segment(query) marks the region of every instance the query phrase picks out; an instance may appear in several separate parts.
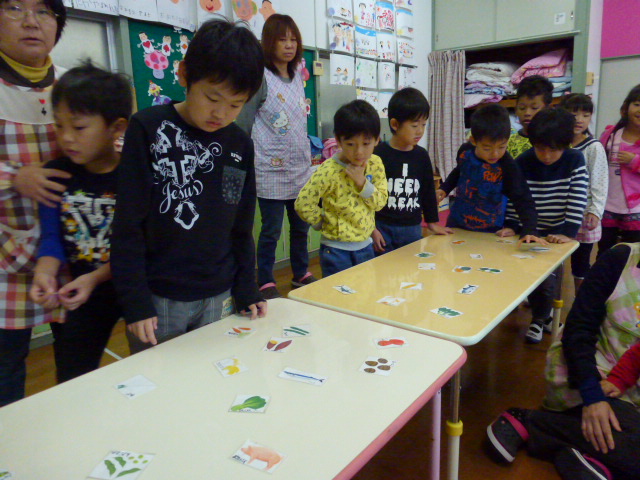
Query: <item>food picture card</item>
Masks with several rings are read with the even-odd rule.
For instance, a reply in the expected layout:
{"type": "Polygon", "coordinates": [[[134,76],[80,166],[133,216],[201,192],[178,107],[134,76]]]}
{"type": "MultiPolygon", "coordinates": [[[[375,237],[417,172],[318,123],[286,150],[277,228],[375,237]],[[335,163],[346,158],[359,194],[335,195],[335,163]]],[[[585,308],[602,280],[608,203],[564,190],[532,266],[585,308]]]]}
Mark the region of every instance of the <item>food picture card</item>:
{"type": "Polygon", "coordinates": [[[377,55],[379,60],[383,60],[391,62],[395,62],[396,58],[396,43],[394,35],[390,33],[384,32],[377,32],[376,37],[377,51],[377,55]]]}
{"type": "Polygon", "coordinates": [[[143,375],[137,375],[119,384],[115,385],[115,388],[123,395],[128,398],[133,399],[157,388],[157,385],[143,375]]]}
{"type": "Polygon", "coordinates": [[[463,314],[461,312],[449,307],[443,306],[429,311],[431,311],[431,312],[444,317],[447,318],[454,318],[459,316],[463,314]]]}
{"type": "Polygon", "coordinates": [[[229,410],[230,412],[249,413],[264,413],[270,400],[270,397],[265,395],[237,395],[234,400],[229,410]]]}
{"type": "Polygon", "coordinates": [[[353,24],[348,22],[335,19],[331,19],[328,26],[329,30],[329,49],[338,52],[353,54],[355,50],[355,29],[353,24]]]}
{"type": "Polygon", "coordinates": [[[396,86],[395,85],[396,76],[395,67],[395,63],[384,62],[380,62],[377,64],[378,68],[378,88],[382,90],[395,90],[396,86]]]}
{"type": "Polygon", "coordinates": [[[413,40],[398,38],[397,41],[397,45],[398,63],[412,66],[415,65],[415,49],[413,40]]]}
{"type": "Polygon", "coordinates": [[[498,274],[502,272],[502,270],[500,269],[489,267],[482,267],[478,269],[479,271],[487,273],[498,274]]]}
{"type": "Polygon", "coordinates": [[[278,377],[288,380],[290,380],[317,386],[323,386],[329,377],[317,374],[301,371],[290,367],[286,367],[283,371],[278,374],[278,377]]]}
{"type": "Polygon", "coordinates": [[[402,9],[398,9],[396,12],[396,34],[404,37],[413,38],[414,31],[413,22],[413,15],[411,11],[406,10],[402,9]]]}
{"type": "Polygon", "coordinates": [[[478,285],[466,284],[462,289],[457,292],[459,293],[469,295],[473,294],[479,287],[478,285]]]}
{"type": "Polygon", "coordinates": [[[360,58],[356,58],[356,86],[361,87],[375,89],[377,88],[377,62],[360,58]]]}
{"type": "Polygon", "coordinates": [[[365,28],[360,26],[355,26],[355,49],[356,55],[369,58],[376,58],[377,54],[377,36],[374,30],[365,28]]]}
{"type": "Polygon", "coordinates": [[[346,55],[336,54],[331,53],[330,56],[330,72],[331,78],[330,83],[334,85],[340,85],[353,86],[355,82],[354,72],[355,68],[355,62],[354,58],[346,55]]]}
{"type": "Polygon", "coordinates": [[[286,456],[271,448],[260,445],[248,439],[235,453],[231,458],[236,461],[258,470],[269,473],[273,473],[280,465],[286,456]]]}
{"type": "Polygon", "coordinates": [[[473,270],[472,267],[466,266],[456,266],[452,271],[452,272],[457,273],[463,273],[467,274],[471,272],[473,270]]]}
{"type": "Polygon", "coordinates": [[[532,255],[528,254],[514,254],[511,256],[513,256],[520,259],[527,259],[536,258],[532,255]]]}
{"type": "Polygon", "coordinates": [[[241,363],[237,357],[233,356],[233,357],[228,358],[215,362],[214,365],[223,376],[224,377],[228,377],[236,375],[244,372],[248,370],[248,367],[241,363]]]}
{"type": "Polygon", "coordinates": [[[248,336],[255,332],[255,328],[251,327],[241,326],[234,326],[223,334],[226,336],[236,337],[239,338],[243,338],[248,336]]]}
{"type": "Polygon", "coordinates": [[[364,26],[368,28],[375,28],[375,0],[354,0],[354,21],[358,24],[364,26]]]}
{"type": "Polygon", "coordinates": [[[376,347],[380,349],[397,348],[403,347],[408,345],[405,337],[387,337],[385,338],[376,338],[373,340],[376,347]]]}
{"type": "Polygon", "coordinates": [[[388,105],[393,94],[393,92],[379,92],[378,108],[378,112],[381,118],[388,118],[388,105]]]}
{"type": "Polygon", "coordinates": [[[385,30],[393,32],[395,29],[395,21],[394,8],[392,3],[388,1],[376,1],[376,25],[379,30],[385,30]]]}
{"type": "Polygon", "coordinates": [[[389,376],[397,363],[396,361],[378,357],[370,356],[365,359],[365,360],[358,370],[366,373],[384,376],[389,376]]]}
{"type": "Polygon", "coordinates": [[[358,293],[356,291],[350,287],[346,285],[337,285],[339,286],[334,286],[333,288],[341,293],[346,295],[358,293]]]}
{"type": "Polygon", "coordinates": [[[483,259],[483,255],[478,253],[473,253],[469,256],[473,259],[483,259]]]}
{"type": "Polygon", "coordinates": [[[302,325],[283,327],[282,337],[302,337],[311,335],[311,325],[305,324],[302,325]]]}
{"type": "Polygon", "coordinates": [[[13,478],[13,477],[12,473],[8,471],[1,468],[0,469],[0,480],[9,480],[13,478]]]}
{"type": "MultiPolygon", "coordinates": [[[[356,91],[356,97],[357,99],[366,101],[372,105],[378,111],[378,93],[377,91],[358,89],[356,91]]],[[[333,287],[336,288],[338,287],[333,287]]]]}
{"type": "Polygon", "coordinates": [[[266,344],[263,349],[263,351],[266,351],[282,353],[290,347],[293,342],[293,340],[288,339],[284,338],[272,337],[266,344]]]}
{"type": "Polygon", "coordinates": [[[423,289],[423,285],[422,283],[410,282],[401,282],[401,284],[400,288],[403,290],[421,290],[423,289]]]}
{"type": "Polygon", "coordinates": [[[398,306],[406,301],[406,299],[390,296],[386,296],[377,301],[377,303],[381,303],[385,305],[392,306],[398,306]]]}
{"type": "Polygon", "coordinates": [[[418,269],[423,270],[436,270],[436,264],[434,263],[419,263],[418,265],[418,269]]]}
{"type": "Polygon", "coordinates": [[[128,480],[135,480],[149,464],[155,455],[151,454],[142,454],[124,451],[112,451],[94,468],[89,477],[90,479],[109,480],[113,479],[128,480]]]}
{"type": "Polygon", "coordinates": [[[413,67],[405,66],[399,66],[398,85],[398,89],[401,89],[409,87],[415,87],[417,83],[416,75],[417,68],[413,67]]]}
{"type": "Polygon", "coordinates": [[[353,21],[352,0],[327,0],[327,15],[332,17],[336,17],[350,21],[353,21]]]}
{"type": "Polygon", "coordinates": [[[431,252],[421,252],[414,255],[417,257],[422,258],[429,258],[434,256],[437,255],[431,252]]]}

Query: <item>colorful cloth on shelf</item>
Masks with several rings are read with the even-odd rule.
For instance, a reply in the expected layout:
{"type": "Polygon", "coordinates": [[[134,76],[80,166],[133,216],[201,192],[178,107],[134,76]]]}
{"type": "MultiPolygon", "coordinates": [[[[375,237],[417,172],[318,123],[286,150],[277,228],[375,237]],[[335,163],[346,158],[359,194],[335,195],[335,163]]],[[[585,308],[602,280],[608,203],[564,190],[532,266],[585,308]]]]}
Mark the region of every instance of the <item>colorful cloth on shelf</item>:
{"type": "Polygon", "coordinates": [[[565,76],[567,71],[568,49],[559,49],[547,53],[528,61],[512,74],[511,80],[514,85],[518,85],[525,78],[534,75],[541,75],[547,77],[560,77],[565,76]]]}

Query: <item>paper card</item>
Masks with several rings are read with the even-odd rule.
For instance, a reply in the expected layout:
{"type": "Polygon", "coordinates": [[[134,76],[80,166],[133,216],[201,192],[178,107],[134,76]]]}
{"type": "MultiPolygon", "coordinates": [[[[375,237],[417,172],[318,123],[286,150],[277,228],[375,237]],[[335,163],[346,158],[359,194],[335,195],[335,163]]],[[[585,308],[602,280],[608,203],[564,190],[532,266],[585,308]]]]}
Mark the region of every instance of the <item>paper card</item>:
{"type": "Polygon", "coordinates": [[[328,26],[329,32],[330,50],[338,52],[342,52],[350,54],[354,54],[355,48],[355,29],[354,24],[344,21],[336,19],[330,19],[328,26]]]}
{"type": "Polygon", "coordinates": [[[436,270],[436,264],[434,263],[419,263],[418,265],[418,269],[423,270],[436,270]]]}
{"type": "Polygon", "coordinates": [[[357,87],[376,89],[377,87],[377,63],[373,60],[368,60],[361,58],[356,58],[356,78],[355,82],[357,87]]]}
{"type": "Polygon", "coordinates": [[[496,241],[497,243],[508,244],[512,244],[516,243],[515,240],[502,238],[497,238],[496,241]]]}
{"type": "Polygon", "coordinates": [[[473,259],[483,259],[483,255],[478,253],[473,253],[475,254],[470,254],[470,257],[473,259]]]}
{"type": "Polygon", "coordinates": [[[358,7],[354,9],[354,21],[360,25],[370,28],[375,28],[375,0],[358,0],[353,5],[358,7]]]}
{"type": "Polygon", "coordinates": [[[355,62],[354,58],[346,55],[335,54],[331,53],[330,56],[330,70],[331,78],[330,83],[336,85],[342,85],[353,86],[355,83],[354,71],[355,67],[355,62]]]}
{"type": "Polygon", "coordinates": [[[357,99],[366,101],[378,110],[378,100],[379,96],[377,91],[366,90],[360,89],[356,89],[356,97],[357,99]]]}
{"type": "Polygon", "coordinates": [[[232,328],[223,334],[226,336],[236,337],[239,338],[243,338],[248,336],[255,332],[256,329],[252,327],[240,326],[236,326],[232,328]]]}
{"type": "Polygon", "coordinates": [[[266,344],[263,349],[263,351],[266,351],[282,353],[290,347],[293,341],[289,339],[276,337],[272,337],[266,344]]]}
{"type": "Polygon", "coordinates": [[[398,85],[398,90],[408,87],[415,87],[417,84],[417,68],[413,67],[405,66],[399,66],[398,85]]]}
{"type": "Polygon", "coordinates": [[[396,77],[395,64],[388,62],[378,62],[377,65],[377,79],[378,83],[377,87],[382,90],[396,90],[396,77]]]}
{"type": "Polygon", "coordinates": [[[406,299],[390,296],[386,296],[377,301],[377,303],[380,303],[391,306],[397,306],[401,304],[406,301],[406,299]]]}
{"type": "Polygon", "coordinates": [[[397,38],[397,47],[398,63],[399,63],[411,66],[415,66],[415,46],[413,40],[408,39],[404,38],[397,38]]]}
{"type": "Polygon", "coordinates": [[[270,397],[265,395],[237,395],[229,410],[230,412],[253,413],[264,413],[270,400],[270,397]]]}
{"type": "Polygon", "coordinates": [[[228,377],[236,375],[245,372],[249,368],[242,364],[237,357],[233,356],[234,357],[227,358],[214,363],[215,366],[224,377],[228,377]]]}
{"type": "Polygon", "coordinates": [[[277,469],[286,456],[272,449],[247,440],[240,449],[239,448],[231,458],[245,465],[268,473],[272,473],[277,469]]]}
{"type": "Polygon", "coordinates": [[[409,10],[411,10],[414,2],[416,0],[395,0],[395,4],[396,8],[403,8],[409,10]]]}
{"type": "Polygon", "coordinates": [[[379,92],[378,99],[378,106],[377,110],[381,118],[388,118],[388,105],[393,95],[393,92],[379,92]]]}
{"type": "Polygon", "coordinates": [[[311,336],[311,325],[305,324],[302,325],[283,327],[282,337],[296,337],[311,336]]]}
{"type": "Polygon", "coordinates": [[[358,370],[366,373],[385,376],[389,376],[392,370],[397,363],[396,361],[378,357],[372,356],[368,356],[358,370]]]}
{"type": "Polygon", "coordinates": [[[396,46],[395,37],[390,33],[378,31],[376,35],[377,55],[379,60],[395,62],[396,58],[396,46]]]}
{"type": "Polygon", "coordinates": [[[140,474],[148,465],[155,455],[151,454],[141,454],[124,451],[111,451],[100,464],[96,466],[88,478],[94,479],[107,480],[113,479],[132,480],[137,478],[140,474]]]}
{"type": "Polygon", "coordinates": [[[431,310],[431,312],[445,317],[446,318],[454,318],[458,316],[462,315],[462,312],[456,310],[449,307],[443,306],[445,307],[440,307],[436,309],[431,310]]]}
{"type": "Polygon", "coordinates": [[[462,245],[466,243],[466,241],[464,240],[455,240],[450,242],[452,243],[450,244],[455,245],[462,245]]]}
{"type": "Polygon", "coordinates": [[[423,258],[429,258],[435,256],[436,254],[429,252],[422,252],[415,254],[416,257],[423,258]]]}
{"type": "Polygon", "coordinates": [[[8,471],[4,470],[0,468],[0,480],[9,480],[13,478],[12,473],[8,471]]]}
{"type": "Polygon", "coordinates": [[[396,10],[396,31],[397,35],[412,38],[414,33],[414,25],[412,12],[407,10],[399,9],[401,10],[396,10]]]}
{"type": "Polygon", "coordinates": [[[532,255],[526,254],[514,254],[511,256],[513,256],[520,259],[527,259],[536,258],[532,255]]]}
{"type": "Polygon", "coordinates": [[[353,20],[352,4],[351,0],[327,0],[327,15],[341,18],[347,20],[353,20]]]}
{"type": "Polygon", "coordinates": [[[540,246],[530,247],[529,251],[534,252],[546,252],[550,250],[549,248],[540,246]]]}
{"type": "Polygon", "coordinates": [[[423,289],[423,285],[422,283],[410,282],[401,282],[401,284],[400,288],[404,290],[421,290],[423,289]]]}
{"type": "Polygon", "coordinates": [[[328,377],[312,373],[305,372],[288,367],[287,367],[277,376],[284,379],[296,381],[313,385],[320,386],[324,384],[327,381],[328,377]]]}
{"type": "Polygon", "coordinates": [[[340,285],[332,287],[341,293],[346,294],[344,295],[352,294],[356,293],[356,291],[350,287],[346,285],[340,285]]]}
{"type": "Polygon", "coordinates": [[[397,348],[407,346],[408,344],[405,337],[386,337],[384,338],[377,338],[373,340],[375,346],[380,349],[397,348]]]}
{"type": "Polygon", "coordinates": [[[373,58],[377,58],[377,40],[376,31],[359,26],[355,26],[355,41],[356,55],[364,57],[373,58]]]}
{"type": "Polygon", "coordinates": [[[489,267],[482,267],[478,269],[478,270],[482,272],[496,274],[502,273],[502,270],[500,269],[489,267]]]}
{"type": "Polygon", "coordinates": [[[119,384],[115,385],[115,387],[120,393],[129,398],[133,399],[143,394],[151,391],[158,387],[157,385],[142,375],[137,375],[119,384]]]}
{"type": "Polygon", "coordinates": [[[456,266],[452,271],[452,272],[459,273],[463,273],[467,274],[471,272],[472,271],[472,267],[466,266],[456,266]]]}
{"type": "Polygon", "coordinates": [[[478,285],[466,284],[462,289],[457,292],[459,293],[469,295],[473,294],[479,287],[478,285]]]}
{"type": "Polygon", "coordinates": [[[387,30],[391,32],[395,31],[395,20],[394,9],[392,3],[388,1],[380,1],[380,0],[376,2],[376,14],[377,28],[380,30],[387,30]]]}

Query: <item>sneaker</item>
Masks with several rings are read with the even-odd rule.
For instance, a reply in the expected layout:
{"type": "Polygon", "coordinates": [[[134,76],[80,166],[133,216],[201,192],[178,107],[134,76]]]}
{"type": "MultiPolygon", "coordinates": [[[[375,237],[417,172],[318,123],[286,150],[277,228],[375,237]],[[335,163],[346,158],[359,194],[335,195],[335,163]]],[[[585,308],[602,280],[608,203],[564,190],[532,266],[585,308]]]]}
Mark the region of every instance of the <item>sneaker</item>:
{"type": "Polygon", "coordinates": [[[265,300],[273,299],[283,297],[277,289],[275,283],[271,282],[263,285],[259,289],[265,300]]]}
{"type": "Polygon", "coordinates": [[[526,343],[532,344],[536,344],[540,343],[543,337],[544,325],[545,320],[532,320],[532,321],[525,336],[526,343]]]}
{"type": "Polygon", "coordinates": [[[612,475],[608,468],[598,461],[584,454],[581,454],[577,449],[567,447],[559,451],[554,460],[554,464],[558,472],[563,480],[612,480],[612,475]]]}
{"type": "Polygon", "coordinates": [[[303,277],[296,281],[297,280],[292,280],[291,284],[293,288],[298,288],[309,284],[317,281],[317,279],[309,272],[307,272],[303,277]]]}
{"type": "Polygon", "coordinates": [[[487,428],[487,434],[491,445],[502,459],[512,463],[518,450],[528,439],[529,435],[525,426],[527,413],[527,410],[515,408],[510,408],[504,412],[491,424],[487,428]]]}
{"type": "MultiPolygon", "coordinates": [[[[546,334],[551,334],[553,329],[553,317],[549,317],[548,319],[544,321],[543,326],[543,332],[546,334]]],[[[563,328],[563,324],[561,321],[559,324],[559,329],[563,328]]]]}

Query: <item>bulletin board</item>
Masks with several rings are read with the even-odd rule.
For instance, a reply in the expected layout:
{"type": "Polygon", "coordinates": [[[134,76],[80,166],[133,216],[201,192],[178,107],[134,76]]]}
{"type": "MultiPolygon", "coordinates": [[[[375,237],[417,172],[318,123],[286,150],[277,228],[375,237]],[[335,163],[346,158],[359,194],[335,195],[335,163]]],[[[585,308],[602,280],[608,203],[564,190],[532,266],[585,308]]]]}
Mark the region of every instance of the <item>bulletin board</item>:
{"type": "MultiPolygon", "coordinates": [[[[310,74],[309,74],[304,87],[305,97],[310,103],[309,108],[310,106],[309,114],[307,118],[307,131],[309,135],[315,136],[319,136],[318,131],[318,117],[317,98],[316,94],[317,88],[316,82],[318,78],[310,74]]],[[[303,55],[307,71],[312,73],[313,69],[313,64],[315,57],[315,52],[312,50],[304,50],[303,55]]]]}

